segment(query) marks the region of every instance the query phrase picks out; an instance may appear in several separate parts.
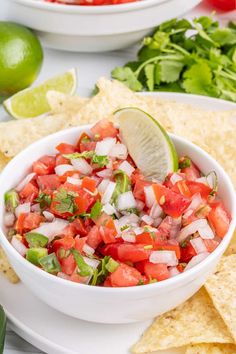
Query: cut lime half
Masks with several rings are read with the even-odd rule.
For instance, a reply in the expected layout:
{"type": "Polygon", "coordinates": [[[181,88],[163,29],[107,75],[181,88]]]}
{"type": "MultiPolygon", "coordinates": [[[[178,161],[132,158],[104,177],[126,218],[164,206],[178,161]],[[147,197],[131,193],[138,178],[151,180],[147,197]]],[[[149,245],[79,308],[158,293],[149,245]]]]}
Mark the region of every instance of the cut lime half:
{"type": "Polygon", "coordinates": [[[178,156],[174,144],[163,127],[151,116],[138,108],[128,107],[119,110],[115,112],[115,118],[118,120],[122,139],[128,149],[130,155],[143,175],[150,180],[154,179],[163,182],[168,173],[176,171],[178,168],[178,156]]]}
{"type": "Polygon", "coordinates": [[[76,89],[77,83],[76,69],[72,69],[62,74],[57,76],[46,81],[40,85],[35,87],[23,90],[4,101],[3,105],[8,113],[13,117],[17,119],[20,119],[37,117],[48,112],[50,108],[46,98],[47,91],[53,90],[58,91],[65,94],[74,94],[76,89]]]}

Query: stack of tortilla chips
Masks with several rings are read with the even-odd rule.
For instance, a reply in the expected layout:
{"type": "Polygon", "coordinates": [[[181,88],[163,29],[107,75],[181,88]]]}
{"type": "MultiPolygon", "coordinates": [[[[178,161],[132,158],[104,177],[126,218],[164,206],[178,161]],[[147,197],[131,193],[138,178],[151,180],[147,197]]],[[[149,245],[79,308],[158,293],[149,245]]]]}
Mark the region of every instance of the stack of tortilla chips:
{"type": "MultiPolygon", "coordinates": [[[[48,99],[51,109],[50,115],[38,118],[0,123],[0,170],[6,165],[8,161],[23,149],[33,142],[49,134],[71,127],[95,122],[104,118],[113,119],[113,112],[120,108],[130,106],[141,108],[156,118],[168,131],[186,138],[199,146],[212,155],[224,168],[228,173],[236,187],[236,146],[235,142],[236,132],[236,109],[225,111],[217,111],[197,107],[182,103],[173,102],[150,96],[141,96],[131,91],[120,83],[102,78],[96,83],[99,90],[97,95],[89,99],[82,98],[77,96],[66,96],[57,92],[48,92],[48,99]]],[[[186,302],[175,309],[156,318],[152,325],[147,330],[142,337],[131,349],[133,353],[137,354],[154,352],[165,349],[184,347],[187,354],[236,354],[236,233],[226,253],[222,259],[216,272],[199,292],[186,302]]],[[[0,248],[0,270],[13,282],[17,282],[17,277],[11,268],[2,250],[0,248]]]]}

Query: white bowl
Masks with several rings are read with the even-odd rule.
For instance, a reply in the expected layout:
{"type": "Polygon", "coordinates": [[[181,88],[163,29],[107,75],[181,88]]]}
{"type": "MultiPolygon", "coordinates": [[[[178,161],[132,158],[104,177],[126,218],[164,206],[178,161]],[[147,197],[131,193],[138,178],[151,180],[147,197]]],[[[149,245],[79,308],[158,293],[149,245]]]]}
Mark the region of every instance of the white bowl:
{"type": "Polygon", "coordinates": [[[138,2],[120,5],[100,6],[82,6],[64,5],[52,3],[47,3],[42,0],[8,0],[7,18],[36,30],[44,45],[52,48],[72,51],[87,52],[99,52],[124,48],[138,41],[148,34],[156,26],[164,21],[183,14],[198,4],[202,0],[142,0],[138,2]]]}
{"type": "Polygon", "coordinates": [[[33,161],[45,154],[51,154],[56,152],[54,147],[61,142],[75,143],[81,132],[89,128],[89,126],[82,126],[59,132],[49,136],[33,144],[16,156],[6,167],[0,177],[0,243],[6,252],[16,272],[28,288],[39,298],[50,306],[66,314],[77,318],[95,322],[108,323],[128,323],[148,319],[172,309],[192,296],[204,283],[206,279],[214,270],[216,265],[229,243],[236,224],[236,205],[234,188],[228,176],[219,164],[205,152],[193,144],[179,137],[171,135],[179,155],[189,155],[205,174],[213,170],[217,173],[219,180],[219,194],[232,217],[229,231],[215,251],[199,264],[193,268],[175,277],[161,282],[148,285],[125,288],[116,288],[96,287],[71,282],[46,273],[26,260],[14,249],[5,236],[5,230],[3,222],[4,208],[4,193],[15,186],[28,173],[33,161]]]}

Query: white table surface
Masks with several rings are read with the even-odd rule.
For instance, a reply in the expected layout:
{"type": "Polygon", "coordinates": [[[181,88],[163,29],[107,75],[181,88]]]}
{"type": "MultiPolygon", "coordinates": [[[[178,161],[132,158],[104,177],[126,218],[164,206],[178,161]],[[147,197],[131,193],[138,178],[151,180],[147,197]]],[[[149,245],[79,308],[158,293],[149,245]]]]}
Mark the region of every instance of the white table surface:
{"type": "MultiPolygon", "coordinates": [[[[116,66],[121,66],[126,62],[134,58],[138,47],[133,47],[125,50],[96,54],[76,53],[57,51],[48,49],[44,49],[44,62],[42,70],[37,81],[42,81],[45,79],[67,70],[72,67],[76,67],[78,71],[78,92],[82,94],[86,94],[93,88],[96,81],[99,77],[104,76],[109,77],[112,69],[116,66]]],[[[21,354],[25,353],[32,354],[36,354],[43,353],[23,340],[8,328],[7,330],[4,354],[21,354]]],[[[0,20],[8,19],[7,8],[7,0],[1,0],[0,13],[0,20]]],[[[205,7],[200,5],[191,12],[188,16],[191,17],[210,13],[205,7]]]]}

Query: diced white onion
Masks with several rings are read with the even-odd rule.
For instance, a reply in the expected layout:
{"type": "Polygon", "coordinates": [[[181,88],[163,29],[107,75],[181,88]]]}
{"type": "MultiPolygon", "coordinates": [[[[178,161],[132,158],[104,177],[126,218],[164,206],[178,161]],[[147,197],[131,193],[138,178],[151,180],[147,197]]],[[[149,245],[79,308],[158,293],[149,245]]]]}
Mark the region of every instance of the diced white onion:
{"type": "Polygon", "coordinates": [[[209,226],[206,219],[199,219],[194,221],[190,224],[181,229],[181,230],[178,236],[178,241],[180,242],[184,241],[187,237],[193,234],[198,231],[201,237],[210,239],[214,238],[214,234],[210,227],[209,226]]]}
{"type": "Polygon", "coordinates": [[[40,204],[38,203],[34,204],[31,206],[31,211],[35,212],[39,212],[40,214],[41,211],[40,204]]]}
{"type": "Polygon", "coordinates": [[[135,168],[127,161],[123,161],[119,166],[119,170],[122,170],[124,172],[130,177],[131,175],[135,170],[135,168]]]}
{"type": "Polygon", "coordinates": [[[136,209],[137,207],[138,211],[142,211],[144,208],[145,204],[141,201],[136,199],[136,209]]]}
{"type": "Polygon", "coordinates": [[[98,190],[100,194],[104,194],[105,191],[110,181],[109,179],[105,179],[101,181],[101,182],[97,187],[98,190]]]}
{"type": "Polygon", "coordinates": [[[152,225],[154,220],[153,219],[151,216],[147,215],[143,215],[141,218],[142,222],[143,221],[148,225],[152,225]]]}
{"type": "Polygon", "coordinates": [[[203,253],[208,251],[207,250],[207,249],[204,242],[201,237],[196,237],[198,238],[195,238],[191,240],[190,241],[191,244],[197,254],[203,253]]]}
{"type": "Polygon", "coordinates": [[[132,226],[136,227],[138,226],[139,218],[136,214],[130,214],[122,217],[118,220],[116,220],[114,221],[117,232],[120,233],[122,228],[123,227],[127,225],[128,226],[132,226]]]}
{"type": "Polygon", "coordinates": [[[163,211],[162,210],[162,209],[158,203],[154,203],[151,208],[149,215],[154,219],[155,219],[161,216],[163,211]]]}
{"type": "Polygon", "coordinates": [[[184,217],[186,213],[190,210],[193,212],[195,210],[202,204],[202,199],[200,193],[198,193],[193,195],[192,200],[190,204],[186,210],[184,215],[184,217]]]}
{"type": "Polygon", "coordinates": [[[102,197],[101,202],[103,205],[109,203],[113,194],[114,191],[116,187],[116,183],[114,182],[109,181],[109,182],[104,193],[102,197]]]}
{"type": "Polygon", "coordinates": [[[51,222],[47,222],[41,223],[41,225],[37,228],[31,231],[34,232],[39,233],[49,238],[50,243],[51,242],[55,236],[60,235],[64,229],[68,224],[68,221],[57,218],[56,218],[51,222]]]}
{"type": "Polygon", "coordinates": [[[150,262],[155,264],[162,263],[166,264],[169,266],[174,266],[178,265],[178,260],[174,251],[170,251],[165,250],[161,251],[153,251],[150,256],[149,259],[150,262]]]}
{"type": "Polygon", "coordinates": [[[53,220],[55,217],[53,213],[47,211],[43,211],[43,214],[45,218],[49,221],[53,221],[53,220]]]}
{"type": "Polygon", "coordinates": [[[82,249],[87,255],[93,255],[95,251],[94,249],[87,244],[85,243],[82,249]]]}
{"type": "Polygon", "coordinates": [[[138,228],[134,228],[133,231],[135,234],[136,235],[142,234],[144,231],[145,230],[141,227],[136,227],[138,228]]]}
{"type": "Polygon", "coordinates": [[[27,203],[19,204],[15,209],[15,214],[17,218],[20,214],[25,213],[29,213],[30,211],[30,204],[29,202],[27,203]]]}
{"type": "Polygon", "coordinates": [[[13,225],[15,221],[15,215],[11,212],[6,212],[4,215],[4,225],[7,227],[9,227],[13,226],[13,225]]]}
{"type": "Polygon", "coordinates": [[[112,169],[107,169],[109,168],[102,170],[98,172],[96,172],[97,176],[102,177],[100,178],[104,178],[106,179],[111,177],[112,175],[112,169]]]}
{"type": "Polygon", "coordinates": [[[177,182],[183,180],[183,178],[177,173],[172,173],[174,174],[170,177],[170,181],[173,185],[177,182]]]}
{"type": "Polygon", "coordinates": [[[125,160],[127,157],[128,153],[127,148],[124,144],[118,143],[114,145],[111,149],[109,153],[109,156],[114,157],[116,158],[125,160]]]}
{"type": "Polygon", "coordinates": [[[62,176],[63,175],[67,172],[70,171],[74,171],[74,167],[72,165],[66,164],[62,164],[55,167],[55,172],[58,176],[62,176]]]}
{"type": "Polygon", "coordinates": [[[79,178],[67,177],[67,182],[74,185],[79,186],[82,184],[82,180],[78,179],[79,178]]]}
{"type": "Polygon", "coordinates": [[[95,153],[100,156],[105,156],[109,155],[110,152],[112,148],[116,143],[116,139],[114,138],[106,138],[101,141],[97,142],[95,150],[95,153]]]}
{"type": "Polygon", "coordinates": [[[145,199],[147,207],[150,208],[152,207],[155,202],[156,204],[156,199],[154,191],[152,186],[146,186],[145,188],[144,186],[145,199]]]}
{"type": "Polygon", "coordinates": [[[153,225],[154,227],[158,227],[161,223],[162,222],[162,218],[160,217],[155,219],[154,220],[153,225]]]}
{"type": "Polygon", "coordinates": [[[23,256],[25,256],[27,251],[27,247],[15,236],[13,236],[11,242],[12,246],[16,249],[17,252],[23,256]]]}
{"type": "Polygon", "coordinates": [[[171,277],[173,277],[179,274],[180,273],[178,269],[176,268],[178,267],[172,267],[168,268],[170,276],[171,277]]]}
{"type": "Polygon", "coordinates": [[[108,215],[111,215],[115,214],[115,215],[117,214],[117,210],[109,203],[107,203],[103,206],[102,210],[108,215]]]}
{"type": "Polygon", "coordinates": [[[90,266],[94,268],[97,268],[100,263],[100,261],[98,261],[98,260],[86,257],[83,257],[84,261],[90,266]]]}
{"type": "Polygon", "coordinates": [[[217,176],[215,172],[213,171],[209,173],[206,177],[207,182],[210,188],[217,188],[217,176]]]}
{"type": "Polygon", "coordinates": [[[76,159],[72,159],[71,162],[75,170],[78,170],[81,174],[86,175],[90,175],[92,172],[92,168],[88,162],[83,158],[80,158],[76,159]]]}
{"type": "Polygon", "coordinates": [[[28,174],[17,186],[17,187],[14,189],[18,192],[22,190],[35,176],[37,174],[33,172],[33,173],[28,174]]]}
{"type": "Polygon", "coordinates": [[[117,203],[117,206],[119,210],[125,210],[131,208],[135,208],[136,206],[136,201],[133,195],[132,191],[128,191],[128,192],[123,193],[119,195],[117,203]]]}
{"type": "Polygon", "coordinates": [[[123,240],[127,242],[133,243],[137,240],[136,239],[135,235],[128,233],[123,233],[121,237],[122,237],[123,240]]]}
{"type": "Polygon", "coordinates": [[[184,270],[185,271],[192,268],[193,267],[201,262],[211,253],[208,252],[204,252],[206,253],[201,253],[195,256],[191,259],[187,265],[184,270]]]}

